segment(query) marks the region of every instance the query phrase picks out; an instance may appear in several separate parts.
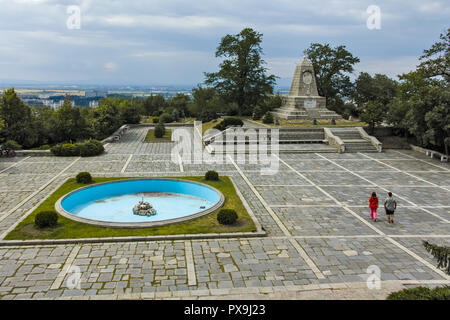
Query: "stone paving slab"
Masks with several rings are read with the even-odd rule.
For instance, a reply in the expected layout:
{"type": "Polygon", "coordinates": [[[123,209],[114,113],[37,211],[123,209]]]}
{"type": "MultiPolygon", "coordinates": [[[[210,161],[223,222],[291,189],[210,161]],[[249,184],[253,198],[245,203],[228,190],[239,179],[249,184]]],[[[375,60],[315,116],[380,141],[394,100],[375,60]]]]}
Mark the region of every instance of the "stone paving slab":
{"type": "MultiPolygon", "coordinates": [[[[158,162],[143,162],[131,161],[128,165],[126,169],[126,172],[137,172],[141,171],[146,172],[165,172],[169,171],[171,172],[176,171],[180,171],[180,169],[179,164],[175,164],[170,161],[158,162]]],[[[119,171],[123,168],[121,168],[117,171],[119,171]]]]}
{"type": "Polygon", "coordinates": [[[379,208],[377,211],[377,222],[373,222],[370,218],[370,213],[369,208],[352,208],[353,211],[366,220],[371,223],[377,228],[386,234],[393,235],[429,234],[446,235],[450,235],[450,224],[418,208],[410,207],[399,207],[396,211],[394,217],[394,224],[388,224],[384,208],[379,208]]]}
{"type": "Polygon", "coordinates": [[[307,180],[296,174],[292,174],[292,171],[281,171],[277,173],[272,175],[264,175],[259,172],[245,172],[245,174],[252,184],[257,186],[260,185],[276,186],[277,185],[311,185],[307,180]]]}
{"type": "Polygon", "coordinates": [[[315,283],[317,280],[314,274],[288,241],[281,239],[250,239],[246,240],[193,241],[193,249],[199,288],[209,289],[214,288],[238,288],[280,285],[289,285],[315,283]]]}
{"type": "Polygon", "coordinates": [[[26,163],[21,163],[5,171],[4,173],[9,174],[25,174],[29,173],[34,174],[53,173],[54,174],[58,173],[64,169],[71,162],[57,162],[59,161],[50,164],[46,162],[32,163],[34,162],[26,163]]]}
{"type": "Polygon", "coordinates": [[[305,172],[301,174],[317,185],[368,185],[367,181],[364,180],[353,174],[349,172],[344,171],[340,172],[331,172],[322,171],[318,172],[305,172]]]}
{"type": "Polygon", "coordinates": [[[76,174],[79,172],[85,171],[92,172],[100,171],[101,172],[120,172],[125,163],[125,161],[117,161],[113,162],[77,162],[66,172],[76,174]]]}
{"type": "Polygon", "coordinates": [[[326,160],[289,160],[285,162],[287,163],[296,170],[300,172],[305,171],[345,171],[345,170],[334,164],[326,160]]]}
{"type": "MultiPolygon", "coordinates": [[[[36,157],[38,156],[34,156],[26,159],[21,163],[64,163],[69,164],[79,157],[66,157],[46,156],[42,156],[36,157]]],[[[87,159],[93,159],[91,158],[84,158],[87,159]]]]}
{"type": "Polygon", "coordinates": [[[394,171],[396,170],[390,167],[373,160],[363,159],[365,160],[333,160],[334,162],[343,167],[350,170],[355,172],[366,171],[373,171],[377,172],[382,171],[394,171]]]}
{"type": "MultiPolygon", "coordinates": [[[[319,155],[312,153],[298,153],[292,154],[286,153],[282,153],[278,155],[282,160],[286,161],[295,160],[293,161],[304,160],[314,160],[312,159],[322,160],[322,159],[319,155]]],[[[335,154],[332,153],[326,153],[327,157],[335,154]]]]}
{"type": "Polygon", "coordinates": [[[356,239],[346,238],[338,239],[300,239],[299,242],[311,258],[323,272],[329,282],[346,282],[365,281],[370,273],[366,270],[371,266],[377,266],[381,272],[381,280],[429,280],[433,279],[440,280],[443,278],[393,244],[382,238],[360,238],[356,239]]]}
{"type": "Polygon", "coordinates": [[[293,236],[321,236],[364,235],[376,235],[376,232],[357,220],[344,209],[337,207],[324,208],[306,207],[300,208],[273,208],[274,212],[278,215],[293,236]]]}
{"type": "Polygon", "coordinates": [[[432,264],[437,266],[437,260],[430,254],[432,253],[427,252],[422,243],[423,239],[433,244],[441,246],[445,246],[450,247],[450,238],[430,237],[425,237],[415,238],[417,237],[411,238],[405,237],[403,238],[396,238],[395,240],[407,247],[422,258],[432,264]]]}
{"type": "Polygon", "coordinates": [[[418,205],[429,206],[444,206],[449,205],[450,201],[450,191],[444,190],[440,188],[436,187],[422,187],[418,186],[410,187],[399,187],[393,186],[390,188],[394,194],[404,197],[406,199],[418,205]]]}
{"type": "Polygon", "coordinates": [[[434,171],[441,170],[438,168],[434,165],[422,162],[422,161],[411,159],[406,159],[408,160],[402,159],[404,160],[379,160],[383,163],[393,167],[400,170],[408,172],[421,171],[434,171]]]}
{"type": "MultiPolygon", "coordinates": [[[[450,234],[449,225],[444,219],[450,220],[449,191],[429,184],[422,179],[441,186],[448,186],[449,165],[416,152],[388,150],[381,153],[320,153],[283,153],[278,156],[290,166],[280,163],[280,170],[276,175],[262,176],[259,171],[264,165],[238,164],[248,181],[271,208],[272,215],[232,164],[183,164],[183,173],[178,163],[170,163],[173,143],[143,143],[147,128],[132,128],[124,135],[121,141],[107,144],[106,153],[100,156],[79,159],[72,167],[10,215],[2,219],[3,214],[31,195],[26,189],[37,190],[77,158],[60,157],[0,158],[0,171],[20,161],[24,161],[0,175],[0,230],[1,234],[15,223],[69,177],[73,177],[79,171],[88,171],[102,177],[121,176],[125,177],[150,176],[199,176],[211,168],[223,175],[231,176],[269,237],[264,238],[242,239],[196,240],[191,242],[194,259],[195,285],[189,286],[184,241],[166,241],[90,244],[83,244],[74,257],[73,264],[81,269],[82,280],[80,289],[68,289],[71,273],[64,273],[63,268],[72,265],[70,256],[76,245],[13,247],[0,247],[0,299],[46,298],[53,299],[124,297],[139,298],[147,297],[170,298],[180,297],[186,292],[203,292],[201,297],[214,299],[233,294],[240,297],[236,290],[243,290],[244,297],[262,292],[280,293],[279,297],[293,297],[287,294],[301,287],[311,291],[307,294],[296,293],[295,298],[331,297],[337,288],[331,291],[332,286],[364,285],[368,267],[373,264],[380,268],[383,281],[398,280],[442,281],[443,277],[429,267],[437,264],[421,245],[422,237],[435,243],[449,245],[450,234]],[[373,223],[368,217],[368,197],[375,190],[382,201],[386,192],[383,187],[419,206],[415,207],[403,199],[397,198],[399,204],[395,225],[388,225],[383,210],[379,211],[379,222],[373,223]],[[300,256],[298,250],[304,250],[326,279],[319,279],[300,256]],[[392,242],[384,234],[391,235],[393,239],[417,255],[412,256],[392,242]],[[351,214],[319,189],[329,194],[355,213],[351,214]],[[58,288],[50,289],[57,279],[63,280],[58,288]],[[120,172],[131,155],[131,159],[124,173],[120,172]],[[373,182],[381,187],[372,186],[358,175],[373,182]],[[416,256],[431,264],[425,266],[416,256]],[[317,286],[314,293],[307,286],[317,286]],[[439,235],[447,238],[434,238],[429,235],[439,235]],[[341,167],[322,158],[337,162],[341,167]],[[321,187],[311,186],[308,180],[321,187]]],[[[355,288],[338,297],[348,299],[367,294],[364,290],[355,288]]]]}
{"type": "Polygon", "coordinates": [[[333,200],[325,195],[314,188],[301,186],[289,187],[284,186],[280,187],[269,187],[261,186],[256,188],[261,195],[267,200],[270,205],[319,205],[336,204],[333,200]]]}
{"type": "Polygon", "coordinates": [[[54,175],[50,173],[48,174],[31,175],[15,174],[0,174],[0,191],[15,190],[36,190],[46,182],[50,180],[54,175]]]}
{"type": "MultiPolygon", "coordinates": [[[[358,172],[359,175],[378,185],[383,186],[401,185],[402,186],[406,185],[417,186],[431,186],[430,184],[405,173],[401,172],[358,172]]],[[[418,175],[415,172],[414,175],[418,175]]]]}
{"type": "MultiPolygon", "coordinates": [[[[382,189],[378,187],[372,186],[325,186],[320,187],[343,204],[349,206],[369,206],[369,199],[372,193],[372,192],[376,192],[380,200],[385,193],[387,192],[382,189]]],[[[398,205],[404,205],[404,203],[398,200],[398,205]]]]}
{"type": "Polygon", "coordinates": [[[427,208],[425,209],[445,219],[450,220],[450,206],[449,206],[445,208],[427,208]]]}
{"type": "Polygon", "coordinates": [[[417,172],[411,173],[415,176],[425,180],[431,183],[441,186],[445,186],[450,187],[450,172],[448,171],[440,171],[438,172],[417,172]]]}
{"type": "Polygon", "coordinates": [[[2,212],[7,212],[14,208],[16,205],[32,194],[32,191],[22,192],[24,191],[14,191],[10,192],[0,192],[0,198],[1,208],[2,212]]]}

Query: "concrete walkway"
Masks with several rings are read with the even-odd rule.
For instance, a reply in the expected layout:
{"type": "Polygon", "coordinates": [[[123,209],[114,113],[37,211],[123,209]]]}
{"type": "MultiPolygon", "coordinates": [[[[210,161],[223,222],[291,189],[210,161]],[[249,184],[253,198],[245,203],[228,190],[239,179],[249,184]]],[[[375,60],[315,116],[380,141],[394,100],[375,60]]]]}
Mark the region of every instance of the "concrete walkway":
{"type": "Polygon", "coordinates": [[[24,217],[67,179],[80,171],[89,171],[95,176],[178,176],[201,175],[211,169],[232,177],[258,220],[268,233],[268,237],[247,239],[243,238],[167,241],[0,247],[0,299],[54,298],[75,299],[127,298],[146,299],[179,298],[224,299],[384,299],[388,293],[408,286],[423,285],[432,286],[450,284],[450,277],[436,268],[436,263],[423,247],[420,241],[425,240],[450,247],[450,166],[412,151],[388,151],[381,153],[341,153],[279,154],[279,171],[274,175],[261,176],[261,165],[237,162],[236,158],[222,164],[210,163],[171,162],[172,143],[144,144],[145,128],[135,128],[126,133],[121,142],[108,144],[105,155],[88,158],[36,157],[0,159],[0,233],[2,238],[24,217]],[[388,224],[382,209],[377,222],[370,220],[367,207],[368,197],[375,190],[382,201],[388,191],[392,191],[399,202],[395,224],[388,224]],[[381,289],[369,289],[377,275],[381,280],[381,289]]]}

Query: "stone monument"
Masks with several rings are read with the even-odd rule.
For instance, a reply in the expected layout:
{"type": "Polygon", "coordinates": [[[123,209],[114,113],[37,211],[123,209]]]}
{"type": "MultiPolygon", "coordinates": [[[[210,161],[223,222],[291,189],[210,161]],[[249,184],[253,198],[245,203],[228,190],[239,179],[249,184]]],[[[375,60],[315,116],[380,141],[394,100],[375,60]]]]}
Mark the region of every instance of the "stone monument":
{"type": "Polygon", "coordinates": [[[289,95],[283,98],[283,103],[282,107],[277,109],[272,112],[274,116],[289,120],[293,119],[314,120],[312,119],[322,120],[341,119],[341,116],[326,108],[326,98],[319,96],[317,88],[316,80],[313,66],[311,61],[306,58],[306,51],[304,51],[304,56],[300,63],[297,66],[294,75],[289,95]]]}

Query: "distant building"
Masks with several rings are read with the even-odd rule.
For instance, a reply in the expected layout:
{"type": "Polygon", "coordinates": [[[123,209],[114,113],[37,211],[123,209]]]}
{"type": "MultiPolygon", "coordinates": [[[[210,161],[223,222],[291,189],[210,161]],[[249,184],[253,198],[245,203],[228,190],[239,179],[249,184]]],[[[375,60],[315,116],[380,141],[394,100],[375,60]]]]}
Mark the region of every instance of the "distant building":
{"type": "Polygon", "coordinates": [[[106,97],[107,95],[107,91],[95,90],[91,90],[93,91],[85,91],[85,97],[87,98],[102,97],[106,97]]]}
{"type": "Polygon", "coordinates": [[[90,101],[89,104],[89,108],[94,108],[98,107],[98,101],[90,101]]]}

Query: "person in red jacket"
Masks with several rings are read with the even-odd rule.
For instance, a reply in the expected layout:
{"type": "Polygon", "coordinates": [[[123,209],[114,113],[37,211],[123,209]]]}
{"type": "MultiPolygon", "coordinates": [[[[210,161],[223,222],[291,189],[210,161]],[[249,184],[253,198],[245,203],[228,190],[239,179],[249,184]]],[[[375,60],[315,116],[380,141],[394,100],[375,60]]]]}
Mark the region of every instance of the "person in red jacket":
{"type": "Polygon", "coordinates": [[[371,219],[375,221],[376,221],[377,217],[378,200],[377,196],[375,192],[373,192],[369,200],[369,204],[371,219]]]}

